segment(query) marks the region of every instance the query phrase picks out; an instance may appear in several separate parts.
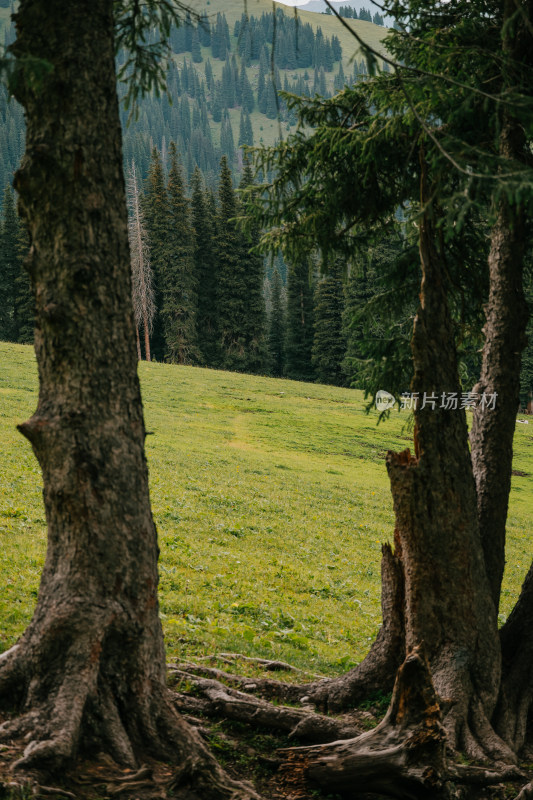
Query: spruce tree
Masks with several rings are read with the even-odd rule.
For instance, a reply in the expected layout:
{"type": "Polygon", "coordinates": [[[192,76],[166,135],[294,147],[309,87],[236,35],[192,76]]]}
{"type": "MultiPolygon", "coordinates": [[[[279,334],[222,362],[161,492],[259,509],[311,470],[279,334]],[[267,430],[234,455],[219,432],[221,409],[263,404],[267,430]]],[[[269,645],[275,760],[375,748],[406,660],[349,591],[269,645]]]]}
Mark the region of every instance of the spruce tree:
{"type": "Polygon", "coordinates": [[[287,282],[287,330],[286,353],[286,374],[289,378],[297,380],[310,381],[314,380],[315,375],[312,360],[312,351],[314,331],[313,320],[313,293],[309,263],[302,259],[289,264],[287,282]]]}
{"type": "Polygon", "coordinates": [[[168,256],[163,281],[163,300],[161,312],[164,327],[166,350],[166,359],[172,363],[187,364],[198,363],[198,354],[196,319],[198,302],[194,255],[194,241],[188,201],[185,196],[182,169],[179,163],[175,143],[171,142],[169,150],[170,166],[167,186],[169,209],[168,221],[169,225],[167,236],[168,256]]]}
{"type": "MultiPolygon", "coordinates": [[[[221,166],[217,239],[219,324],[222,368],[250,372],[260,372],[264,363],[264,305],[262,293],[262,258],[249,252],[253,243],[237,230],[234,220],[238,209],[227,159],[223,157],[221,166]]],[[[251,181],[251,171],[248,164],[243,173],[243,183],[251,181]]]]}
{"type": "Polygon", "coordinates": [[[154,285],[154,296],[155,310],[151,340],[151,355],[154,360],[162,361],[166,354],[166,349],[162,315],[164,280],[167,270],[168,254],[169,208],[162,163],[159,151],[154,147],[151,154],[151,158],[143,201],[143,208],[147,231],[154,285]]]}
{"type": "Polygon", "coordinates": [[[13,193],[9,185],[5,189],[3,197],[3,220],[0,232],[0,339],[7,341],[16,341],[15,303],[15,292],[16,280],[19,270],[19,263],[17,251],[18,228],[19,226],[13,193]]]}
{"type": "MultiPolygon", "coordinates": [[[[256,226],[246,234],[241,233],[240,238],[242,269],[244,274],[244,282],[246,311],[243,322],[243,331],[245,339],[246,353],[245,370],[249,372],[261,372],[264,367],[266,359],[265,324],[265,312],[263,290],[264,273],[263,258],[251,250],[259,243],[259,230],[256,226]]],[[[239,188],[242,191],[253,184],[253,173],[249,160],[245,161],[239,188]]],[[[244,211],[239,202],[239,211],[244,211]]]]}
{"type": "Polygon", "coordinates": [[[269,317],[268,332],[268,356],[270,372],[274,377],[280,377],[284,374],[285,360],[285,342],[286,320],[285,308],[282,283],[279,271],[275,267],[271,287],[271,309],[269,317]]]}
{"type": "Polygon", "coordinates": [[[17,342],[30,345],[34,340],[35,318],[35,300],[30,275],[23,265],[29,250],[29,236],[23,221],[19,219],[17,242],[16,246],[18,266],[17,275],[15,279],[15,306],[14,310],[16,337],[17,342]]]}
{"type": "Polygon", "coordinates": [[[314,325],[314,335],[312,357],[316,372],[317,380],[321,383],[331,384],[341,386],[346,384],[343,368],[343,362],[346,350],[342,321],[344,306],[344,294],[342,278],[342,267],[340,261],[336,258],[328,275],[321,279],[317,285],[315,294],[314,325]]]}
{"type": "Polygon", "coordinates": [[[225,155],[230,163],[234,162],[235,154],[235,148],[233,132],[230,117],[226,111],[221,127],[221,136],[220,143],[222,154],[225,155]]]}
{"type": "Polygon", "coordinates": [[[243,278],[239,256],[239,236],[233,219],[236,214],[236,202],[231,173],[226,156],[222,157],[220,170],[219,195],[219,203],[217,223],[216,252],[218,267],[218,276],[217,299],[221,357],[221,366],[226,369],[242,369],[245,355],[244,340],[242,334],[242,319],[244,311],[243,292],[243,278]]]}
{"type": "Polygon", "coordinates": [[[200,362],[210,367],[218,367],[220,358],[218,328],[217,295],[217,263],[215,253],[215,216],[209,199],[203,190],[201,173],[198,168],[194,171],[191,181],[191,204],[194,235],[194,262],[197,281],[197,331],[199,355],[200,362]]]}

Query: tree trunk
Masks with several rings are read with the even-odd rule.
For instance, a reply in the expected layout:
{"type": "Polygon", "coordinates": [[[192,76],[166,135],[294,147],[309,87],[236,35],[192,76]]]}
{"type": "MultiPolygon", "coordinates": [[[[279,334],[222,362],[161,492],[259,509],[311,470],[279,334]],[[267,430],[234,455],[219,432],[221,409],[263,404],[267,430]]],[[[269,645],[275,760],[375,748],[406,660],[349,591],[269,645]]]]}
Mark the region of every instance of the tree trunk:
{"type": "Polygon", "coordinates": [[[449,393],[460,395],[452,322],[447,303],[444,266],[435,245],[437,238],[431,209],[424,208],[431,195],[426,176],[426,164],[421,156],[421,203],[424,210],[420,224],[421,304],[415,320],[412,343],[414,371],[413,392],[419,394],[415,414],[415,458],[408,451],[388,454],[387,461],[396,518],[395,539],[404,570],[406,646],[409,650],[423,641],[437,694],[450,705],[443,715],[450,746],[475,758],[489,757],[512,761],[513,755],[491,728],[490,720],[497,701],[500,678],[500,651],[495,611],[486,574],[476,514],[476,498],[464,410],[445,408],[449,393]]]}
{"type": "Polygon", "coordinates": [[[315,785],[328,792],[340,792],[342,796],[357,797],[364,792],[378,793],[403,800],[434,800],[451,797],[447,782],[446,735],[440,721],[439,705],[432,684],[427,664],[419,652],[415,651],[406,660],[398,672],[390,707],[384,719],[376,728],[350,740],[334,742],[327,745],[295,748],[281,752],[287,758],[281,769],[280,784],[297,796],[308,796],[294,792],[315,785]]]}
{"type": "Polygon", "coordinates": [[[138,325],[135,325],[136,339],[137,354],[138,362],[142,360],[141,346],[138,325]]]}
{"type": "Polygon", "coordinates": [[[28,146],[15,182],[31,239],[30,267],[36,289],[37,317],[35,344],[41,385],[36,413],[19,428],[30,441],[42,469],[49,545],[33,619],[18,643],[0,658],[0,699],[19,713],[0,728],[3,740],[22,737],[27,744],[18,767],[57,770],[69,763],[79,751],[104,750],[120,764],[133,767],[148,755],[178,764],[175,783],[193,787],[193,798],[256,797],[255,793],[225,777],[198,737],[175,712],[166,686],[163,638],[158,613],[157,537],[150,507],[144,444],[145,433],[137,369],[121,145],[114,62],[113,0],[21,0],[16,16],[17,40],[12,50],[26,70],[15,91],[26,112],[28,146]],[[53,66],[40,84],[30,81],[29,73],[37,58],[53,66]]]}

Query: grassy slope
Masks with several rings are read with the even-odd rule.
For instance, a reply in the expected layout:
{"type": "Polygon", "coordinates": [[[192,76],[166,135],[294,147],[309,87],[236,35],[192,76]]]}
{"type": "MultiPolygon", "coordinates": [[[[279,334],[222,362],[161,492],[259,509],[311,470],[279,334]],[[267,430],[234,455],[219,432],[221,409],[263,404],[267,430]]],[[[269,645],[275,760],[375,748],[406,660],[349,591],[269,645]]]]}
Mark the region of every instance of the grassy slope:
{"type": "MultiPolygon", "coordinates": [[[[387,448],[406,448],[405,418],[396,415],[376,429],[376,415],[365,416],[361,393],[323,386],[192,368],[143,363],[140,369],[148,430],[154,434],[147,438],[153,508],[161,540],[161,607],[169,655],[182,657],[229,650],[256,655],[274,655],[319,672],[334,673],[362,658],[379,625],[379,544],[392,538],[393,518],[384,458],[387,448]]],[[[25,346],[0,344],[0,425],[3,456],[0,469],[0,586],[0,651],[12,645],[27,624],[35,602],[45,546],[45,529],[39,471],[30,447],[14,427],[35,409],[37,380],[32,348],[25,346]]],[[[509,612],[531,558],[530,528],[533,517],[533,476],[513,478],[503,613],[509,612]]],[[[533,474],[532,427],[517,425],[515,469],[533,474]]]]}

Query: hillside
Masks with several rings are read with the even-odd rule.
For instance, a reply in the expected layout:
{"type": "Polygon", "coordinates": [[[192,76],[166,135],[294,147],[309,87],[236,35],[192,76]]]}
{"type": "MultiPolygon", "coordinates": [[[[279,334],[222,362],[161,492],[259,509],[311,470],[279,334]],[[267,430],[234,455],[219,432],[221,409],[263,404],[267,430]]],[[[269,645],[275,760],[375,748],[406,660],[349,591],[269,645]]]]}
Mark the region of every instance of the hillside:
{"type": "MultiPolygon", "coordinates": [[[[362,393],[344,389],[195,368],[141,363],[140,372],[148,431],[147,448],[151,479],[152,503],[160,537],[161,609],[169,656],[192,657],[215,651],[236,651],[250,655],[278,657],[315,672],[336,673],[362,658],[380,623],[380,544],[392,539],[393,517],[384,457],[387,450],[410,446],[405,417],[397,414],[376,428],[376,414],[365,415],[362,393]]],[[[37,396],[37,376],[32,347],[0,343],[0,435],[3,445],[0,505],[0,581],[1,651],[9,647],[25,628],[35,603],[46,538],[39,469],[30,446],[14,427],[34,412],[37,396]]],[[[515,439],[515,467],[508,528],[509,545],[501,611],[503,616],[510,610],[529,564],[533,515],[533,464],[530,427],[518,424],[515,439]]]]}
{"type": "MultiPolygon", "coordinates": [[[[235,55],[232,93],[238,96],[227,99],[224,70],[229,68],[224,55],[218,57],[207,39],[200,35],[194,57],[191,51],[191,41],[183,48],[173,44],[174,56],[169,78],[171,104],[164,98],[147,97],[141,104],[139,118],[128,127],[127,114],[123,113],[125,162],[135,160],[142,175],[146,175],[151,150],[154,145],[165,152],[170,140],[176,140],[189,178],[197,165],[201,169],[208,184],[214,189],[218,179],[218,167],[222,154],[227,155],[233,170],[240,171],[242,161],[238,143],[270,145],[295,129],[296,117],[288,112],[283,102],[275,104],[276,90],[284,89],[297,94],[316,94],[331,95],[347,81],[355,79],[364,66],[356,40],[336,19],[328,15],[297,10],[298,29],[292,32],[293,42],[287,45],[287,34],[273,32],[272,25],[257,25],[265,16],[272,18],[273,5],[269,0],[225,0],[214,5],[201,0],[192,0],[191,7],[202,13],[206,10],[206,20],[214,33],[221,13],[227,28],[227,42],[223,48],[232,60],[235,55]],[[251,128],[243,137],[243,110],[245,105],[239,94],[242,63],[242,40],[236,31],[245,9],[256,28],[255,51],[244,67],[251,97],[245,121],[251,128]],[[335,38],[337,52],[320,56],[312,43],[313,55],[299,66],[296,62],[310,30],[320,50],[325,42],[328,48],[335,38]],[[290,66],[279,51],[290,46],[295,55],[290,66]],[[260,102],[263,81],[270,100],[260,102]],[[206,72],[209,63],[214,84],[209,84],[206,72]],[[275,72],[271,73],[272,50],[274,50],[275,72]],[[190,79],[183,81],[184,70],[190,79]]],[[[8,101],[7,91],[0,89],[0,131],[2,135],[0,170],[0,193],[11,178],[23,152],[24,134],[23,114],[17,103],[8,101]]],[[[349,20],[348,24],[375,48],[380,49],[387,29],[362,20],[349,20]]],[[[0,9],[0,40],[14,35],[12,27],[8,25],[9,9],[0,9]]],[[[281,4],[274,4],[292,26],[295,10],[281,4]]]]}

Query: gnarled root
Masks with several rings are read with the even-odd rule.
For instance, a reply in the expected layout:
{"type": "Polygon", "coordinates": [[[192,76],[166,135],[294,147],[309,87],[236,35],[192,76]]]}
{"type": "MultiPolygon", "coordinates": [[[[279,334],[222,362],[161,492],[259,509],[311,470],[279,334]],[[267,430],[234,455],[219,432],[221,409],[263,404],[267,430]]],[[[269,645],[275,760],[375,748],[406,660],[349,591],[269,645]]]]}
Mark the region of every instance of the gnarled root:
{"type": "Polygon", "coordinates": [[[116,615],[100,609],[80,615],[78,609],[56,609],[49,624],[31,624],[17,648],[10,651],[0,660],[0,696],[5,707],[16,676],[17,686],[14,692],[16,716],[9,717],[0,727],[0,741],[24,744],[23,756],[12,765],[21,772],[48,776],[59,774],[73,765],[78,754],[107,753],[119,766],[137,769],[149,759],[168,762],[176,766],[172,781],[177,797],[202,800],[260,800],[252,787],[229,778],[207,749],[199,734],[178,715],[172,703],[172,692],[166,688],[161,668],[147,651],[147,637],[137,626],[132,629],[123,618],[118,624],[116,615]]]}
{"type": "Polygon", "coordinates": [[[288,785],[294,788],[294,775],[299,773],[307,781],[331,792],[347,793],[374,792],[408,800],[423,798],[447,798],[451,796],[447,782],[446,735],[440,720],[440,712],[427,664],[420,652],[414,650],[407,658],[398,673],[389,710],[381,723],[374,729],[354,739],[319,746],[299,748],[281,751],[287,760],[282,768],[288,785]]]}
{"type": "MultiPolygon", "coordinates": [[[[201,713],[207,716],[228,718],[275,730],[289,732],[289,736],[314,742],[326,742],[341,738],[358,736],[362,731],[350,720],[335,719],[301,709],[284,706],[278,706],[226,686],[218,681],[212,679],[196,678],[192,680],[196,689],[202,693],[201,697],[176,694],[174,700],[177,709],[186,713],[201,713]]],[[[175,670],[176,677],[191,678],[188,674],[175,670]]]]}
{"type": "Polygon", "coordinates": [[[405,656],[405,642],[403,608],[404,604],[404,587],[401,561],[392,551],[390,545],[386,544],[382,548],[381,574],[382,578],[382,593],[381,602],[383,623],[377,637],[368,654],[361,663],[344,675],[333,679],[325,679],[303,684],[289,683],[268,678],[253,678],[239,676],[204,665],[182,664],[178,668],[194,675],[200,675],[224,681],[232,686],[268,699],[274,699],[283,702],[306,702],[314,705],[322,712],[339,713],[352,709],[360,701],[379,693],[387,693],[392,690],[396,673],[405,656]]]}

